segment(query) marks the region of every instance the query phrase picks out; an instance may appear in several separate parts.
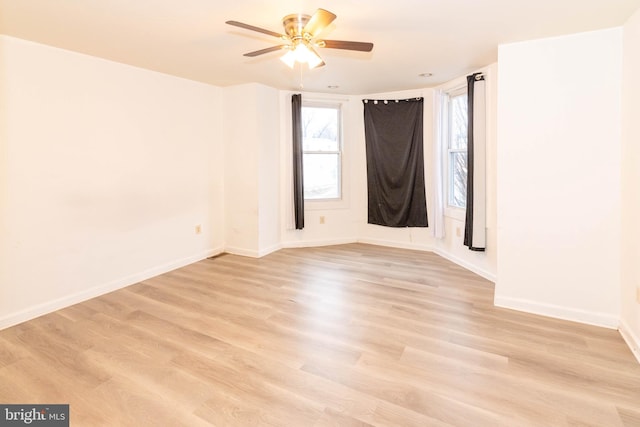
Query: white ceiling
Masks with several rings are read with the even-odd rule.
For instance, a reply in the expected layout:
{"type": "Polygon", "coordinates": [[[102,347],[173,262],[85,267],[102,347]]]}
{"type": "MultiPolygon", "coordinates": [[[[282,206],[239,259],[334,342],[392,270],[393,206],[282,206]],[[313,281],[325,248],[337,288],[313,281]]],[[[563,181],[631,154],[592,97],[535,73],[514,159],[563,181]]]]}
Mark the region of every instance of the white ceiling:
{"type": "Polygon", "coordinates": [[[640,0],[450,0],[267,0],[0,0],[0,33],[220,86],[256,82],[282,89],[299,89],[301,79],[305,91],[367,94],[434,86],[496,61],[498,44],[619,26],[640,6],[640,0]],[[369,41],[376,45],[371,53],[321,49],[320,53],[327,65],[316,70],[292,71],[278,59],[280,51],[254,58],[243,57],[243,53],[268,47],[279,42],[276,38],[226,25],[226,20],[236,20],[282,33],[281,18],[290,13],[312,14],[319,6],[339,16],[322,35],[326,39],[369,41]],[[426,72],[434,74],[429,78],[417,76],[426,72]]]}

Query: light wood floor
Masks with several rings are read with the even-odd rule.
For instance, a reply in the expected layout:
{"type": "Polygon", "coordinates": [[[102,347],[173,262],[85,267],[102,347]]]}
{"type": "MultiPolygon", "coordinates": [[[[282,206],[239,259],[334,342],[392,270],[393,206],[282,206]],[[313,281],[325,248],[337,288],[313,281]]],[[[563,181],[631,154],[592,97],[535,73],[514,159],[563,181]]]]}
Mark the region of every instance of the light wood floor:
{"type": "Polygon", "coordinates": [[[5,330],[0,331],[0,403],[70,403],[72,426],[338,426],[596,426],[601,427],[640,426],[640,367],[616,331],[545,318],[492,307],[493,284],[433,254],[357,244],[330,247],[282,250],[259,260],[224,254],[5,330]]]}

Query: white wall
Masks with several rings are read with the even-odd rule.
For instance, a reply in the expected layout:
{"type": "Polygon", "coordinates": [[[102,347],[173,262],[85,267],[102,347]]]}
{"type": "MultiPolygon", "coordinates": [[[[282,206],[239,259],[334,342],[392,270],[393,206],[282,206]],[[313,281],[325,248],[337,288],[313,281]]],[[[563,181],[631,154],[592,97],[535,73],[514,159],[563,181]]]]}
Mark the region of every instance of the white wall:
{"type": "MultiPolygon", "coordinates": [[[[282,237],[283,245],[291,247],[348,243],[357,241],[375,244],[426,250],[433,250],[433,241],[428,228],[393,228],[367,224],[367,196],[366,157],[362,100],[366,98],[394,99],[399,98],[426,97],[424,119],[425,136],[424,147],[426,170],[430,170],[431,150],[432,90],[420,90],[416,91],[405,91],[364,96],[332,96],[328,94],[302,93],[303,100],[338,102],[342,103],[343,125],[343,201],[338,204],[305,202],[305,228],[301,230],[292,230],[287,228],[290,218],[291,197],[289,189],[292,185],[289,176],[291,172],[291,119],[290,100],[292,92],[281,92],[281,162],[283,166],[282,185],[282,195],[283,228],[282,237]],[[320,224],[320,217],[324,217],[324,224],[320,224]]],[[[427,204],[430,209],[430,192],[428,188],[427,193],[427,204]]]]}
{"type": "Polygon", "coordinates": [[[617,328],[620,310],[620,149],[622,30],[618,28],[499,46],[498,77],[498,144],[497,161],[498,270],[495,300],[496,305],[617,328]]]}
{"type": "Polygon", "coordinates": [[[281,247],[280,240],[281,229],[280,210],[280,137],[279,90],[264,86],[258,86],[258,126],[261,132],[260,137],[260,162],[258,170],[259,192],[259,204],[258,208],[259,216],[258,226],[259,242],[259,251],[261,255],[275,251],[281,247]]]}
{"type": "Polygon", "coordinates": [[[258,137],[260,133],[258,127],[256,85],[251,84],[224,88],[223,92],[224,114],[224,137],[225,143],[224,160],[224,171],[225,193],[224,205],[225,213],[225,249],[233,253],[240,253],[252,256],[258,256],[258,211],[259,197],[258,180],[259,150],[258,137]]]}
{"type": "Polygon", "coordinates": [[[432,220],[433,193],[430,173],[433,160],[432,152],[433,142],[432,121],[433,117],[433,89],[423,89],[373,94],[358,97],[356,102],[358,110],[357,135],[353,165],[356,171],[354,186],[354,201],[357,208],[356,212],[359,226],[359,241],[374,244],[423,250],[434,250],[434,241],[429,228],[416,227],[404,228],[386,227],[367,223],[368,215],[366,151],[364,124],[364,112],[363,99],[403,99],[424,97],[423,115],[424,143],[423,151],[424,155],[426,196],[429,225],[432,220]]]}
{"type": "MultiPolygon", "coordinates": [[[[4,289],[10,285],[3,278],[8,275],[9,264],[6,256],[5,241],[9,231],[9,225],[7,215],[9,208],[9,167],[8,120],[8,100],[6,95],[7,85],[7,74],[5,67],[8,55],[6,51],[7,40],[4,38],[0,38],[0,304],[4,297],[4,289]]],[[[5,318],[8,313],[4,313],[0,318],[5,318]]],[[[0,323],[0,329],[4,326],[0,323]]],[[[5,307],[2,312],[7,311],[5,307]]]]}
{"type": "MultiPolygon", "coordinates": [[[[485,252],[471,251],[463,243],[464,239],[465,221],[451,216],[445,216],[445,238],[435,240],[435,252],[494,282],[496,281],[497,261],[497,221],[496,217],[497,199],[497,165],[496,161],[497,145],[496,137],[497,117],[497,63],[476,71],[484,73],[486,86],[486,234],[487,240],[485,252]]],[[[444,92],[467,84],[466,75],[435,88],[444,92]]]]}
{"type": "Polygon", "coordinates": [[[205,257],[221,250],[223,244],[222,187],[221,94],[218,88],[0,35],[0,172],[0,213],[1,217],[0,262],[0,328],[137,281],[205,257]],[[202,225],[203,234],[195,235],[196,224],[202,225]]]}
{"type": "Polygon", "coordinates": [[[640,285],[640,216],[640,129],[637,124],[640,116],[640,73],[640,8],[628,21],[624,27],[623,58],[622,105],[622,265],[621,331],[640,361],[640,303],[637,299],[640,285]]]}
{"type": "MultiPolygon", "coordinates": [[[[359,223],[359,241],[382,245],[433,251],[495,282],[496,268],[496,177],[495,173],[496,137],[496,105],[497,91],[496,78],[497,68],[495,64],[479,71],[485,72],[487,80],[487,249],[484,253],[471,251],[463,245],[464,223],[451,217],[445,217],[445,238],[436,240],[431,234],[431,228],[434,223],[434,205],[435,185],[433,171],[435,162],[442,162],[440,158],[436,159],[434,147],[437,142],[434,137],[434,102],[435,90],[429,89],[372,94],[358,98],[357,124],[359,129],[355,155],[354,166],[356,170],[354,188],[355,192],[354,201],[357,208],[357,216],[359,223]],[[424,97],[424,148],[426,191],[429,228],[396,228],[384,227],[367,223],[367,203],[366,158],[362,99],[404,99],[414,97],[424,97]],[[456,228],[461,228],[462,236],[457,236],[456,228]]],[[[437,88],[444,90],[466,84],[466,77],[462,76],[437,88]]]]}
{"type": "MultiPolygon", "coordinates": [[[[359,241],[374,244],[425,250],[433,250],[433,239],[428,228],[396,228],[367,224],[367,193],[366,156],[362,100],[366,98],[389,99],[401,99],[425,96],[424,115],[425,140],[424,138],[425,171],[429,171],[432,158],[432,90],[424,90],[395,92],[362,96],[332,96],[327,94],[309,93],[302,93],[303,100],[338,102],[342,103],[343,125],[343,201],[337,204],[305,202],[305,228],[301,230],[293,230],[286,228],[289,222],[291,201],[289,189],[292,185],[289,176],[291,172],[291,119],[290,100],[292,92],[281,92],[281,131],[282,195],[283,228],[282,237],[283,245],[288,247],[322,245],[355,242],[359,241]],[[320,224],[320,217],[324,217],[324,224],[320,224]]],[[[427,178],[427,207],[431,209],[431,196],[429,175],[427,178]]]]}
{"type": "Polygon", "coordinates": [[[488,249],[484,254],[467,251],[455,231],[464,224],[447,217],[445,240],[432,239],[429,228],[396,229],[367,224],[366,169],[362,99],[425,97],[425,156],[429,221],[433,221],[433,105],[433,89],[357,96],[302,94],[308,98],[343,101],[345,201],[337,208],[307,205],[305,231],[286,230],[290,165],[290,94],[256,84],[218,88],[12,38],[0,36],[0,327],[124,286],[224,250],[257,257],[283,246],[303,246],[357,241],[435,251],[491,279],[497,275],[496,304],[606,326],[617,326],[619,314],[632,341],[640,335],[640,307],[635,301],[636,286],[640,283],[638,215],[640,211],[639,135],[634,122],[638,114],[639,22],[638,12],[624,27],[624,68],[622,64],[621,28],[500,46],[500,66],[488,66],[488,249]],[[194,225],[202,224],[203,234],[195,235],[194,225]]]}
{"type": "Polygon", "coordinates": [[[225,184],[226,251],[237,254],[255,257],[261,256],[279,248],[280,227],[279,212],[279,102],[277,90],[258,84],[246,84],[224,88],[225,184]]]}
{"type": "MultiPolygon", "coordinates": [[[[462,265],[491,280],[495,280],[496,267],[495,172],[488,175],[488,249],[483,253],[470,251],[463,245],[461,237],[457,237],[455,231],[456,226],[464,229],[464,222],[446,218],[447,233],[443,240],[437,240],[432,237],[430,228],[396,228],[367,224],[367,193],[366,154],[362,99],[400,99],[424,97],[424,148],[427,204],[429,223],[433,225],[434,185],[432,173],[434,161],[434,134],[433,127],[434,105],[432,88],[373,94],[364,96],[338,97],[325,94],[303,93],[303,100],[341,102],[343,107],[344,155],[343,169],[344,183],[344,201],[337,206],[331,207],[326,204],[305,203],[305,229],[293,230],[287,228],[291,214],[291,136],[290,99],[292,92],[284,91],[280,93],[281,149],[281,186],[282,237],[283,247],[306,246],[359,242],[396,247],[433,251],[462,265]],[[325,224],[320,224],[320,217],[324,217],[325,224]]],[[[496,73],[498,68],[495,64],[483,70],[488,75],[488,171],[495,171],[496,73]]],[[[460,81],[466,84],[466,79],[461,76],[460,81]]]]}
{"type": "Polygon", "coordinates": [[[280,127],[281,201],[280,205],[281,219],[281,244],[286,247],[296,247],[338,244],[356,242],[358,228],[355,215],[357,191],[354,187],[354,152],[358,140],[357,135],[362,117],[358,115],[357,101],[354,97],[302,92],[303,102],[310,101],[334,103],[340,103],[342,108],[343,148],[342,170],[343,188],[342,201],[323,203],[306,201],[305,206],[305,226],[303,230],[293,230],[292,195],[291,191],[292,185],[291,177],[292,171],[291,94],[299,92],[281,91],[280,96],[280,127]],[[320,217],[324,217],[324,223],[320,223],[320,217]]]}

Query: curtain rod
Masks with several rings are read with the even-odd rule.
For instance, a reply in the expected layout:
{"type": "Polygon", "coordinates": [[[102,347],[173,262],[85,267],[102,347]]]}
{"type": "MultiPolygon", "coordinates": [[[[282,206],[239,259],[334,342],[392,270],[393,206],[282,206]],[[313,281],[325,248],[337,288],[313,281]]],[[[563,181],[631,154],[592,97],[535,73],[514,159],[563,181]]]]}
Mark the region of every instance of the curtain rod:
{"type": "Polygon", "coordinates": [[[414,101],[419,101],[424,99],[421,97],[415,97],[417,98],[401,99],[384,100],[368,99],[362,99],[365,104],[369,102],[370,101],[374,103],[374,104],[378,104],[379,102],[383,102],[384,104],[388,104],[389,102],[393,102],[398,103],[401,101],[407,101],[405,102],[414,101]]]}

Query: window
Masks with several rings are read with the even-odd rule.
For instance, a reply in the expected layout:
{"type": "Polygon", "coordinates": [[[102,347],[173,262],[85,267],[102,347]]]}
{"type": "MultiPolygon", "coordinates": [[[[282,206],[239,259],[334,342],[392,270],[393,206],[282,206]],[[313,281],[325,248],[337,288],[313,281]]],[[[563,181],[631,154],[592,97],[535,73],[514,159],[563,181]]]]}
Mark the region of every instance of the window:
{"type": "Polygon", "coordinates": [[[447,93],[446,101],[445,136],[446,146],[446,169],[447,177],[446,181],[447,191],[447,206],[451,208],[465,208],[467,193],[467,145],[468,111],[466,86],[447,93]]]}
{"type": "Polygon", "coordinates": [[[339,105],[305,103],[302,108],[304,195],[305,200],[324,200],[341,198],[341,159],[342,155],[341,132],[341,110],[339,105]]]}

